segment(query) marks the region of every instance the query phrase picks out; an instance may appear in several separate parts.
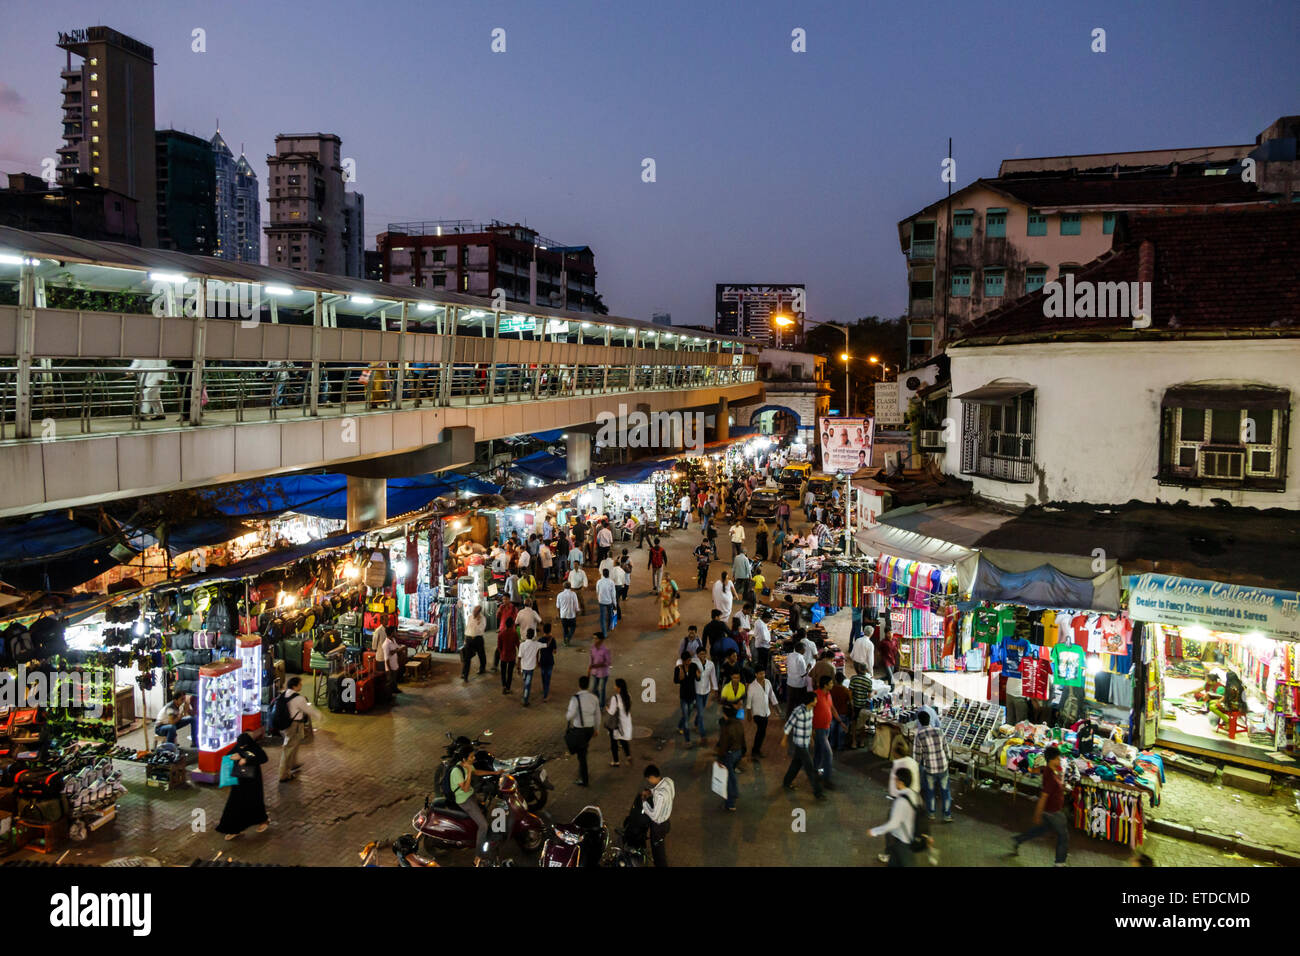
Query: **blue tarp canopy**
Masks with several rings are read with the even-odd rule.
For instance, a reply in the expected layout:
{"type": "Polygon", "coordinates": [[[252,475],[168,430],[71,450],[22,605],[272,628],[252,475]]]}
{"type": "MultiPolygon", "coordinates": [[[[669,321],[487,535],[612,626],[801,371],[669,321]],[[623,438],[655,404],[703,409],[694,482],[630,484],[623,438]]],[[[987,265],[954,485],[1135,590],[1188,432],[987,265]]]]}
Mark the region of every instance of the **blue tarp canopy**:
{"type": "Polygon", "coordinates": [[[511,464],[512,469],[547,482],[563,481],[567,475],[567,465],[565,457],[553,455],[546,451],[542,450],[518,459],[511,464]]]}
{"type": "MultiPolygon", "coordinates": [[[[346,475],[327,474],[323,475],[294,475],[240,483],[207,490],[201,493],[208,503],[223,513],[235,517],[270,517],[288,511],[335,520],[346,520],[346,475]]],[[[478,479],[456,475],[427,475],[410,478],[389,479],[387,483],[387,511],[390,516],[423,509],[439,496],[454,495],[463,490],[475,494],[498,494],[501,487],[478,479]]]]}

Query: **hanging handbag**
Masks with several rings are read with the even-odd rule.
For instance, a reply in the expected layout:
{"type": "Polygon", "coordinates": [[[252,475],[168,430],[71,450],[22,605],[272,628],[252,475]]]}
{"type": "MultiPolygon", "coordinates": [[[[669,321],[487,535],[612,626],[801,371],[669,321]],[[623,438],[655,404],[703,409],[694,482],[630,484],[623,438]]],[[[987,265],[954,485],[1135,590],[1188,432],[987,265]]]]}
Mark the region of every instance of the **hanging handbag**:
{"type": "Polygon", "coordinates": [[[603,716],[602,723],[605,729],[612,732],[616,731],[621,727],[621,723],[619,711],[621,710],[621,702],[612,713],[607,711],[603,716]]]}
{"type": "Polygon", "coordinates": [[[231,755],[228,754],[222,757],[220,768],[220,773],[218,786],[221,788],[236,786],[240,778],[236,777],[234,769],[236,765],[231,755]]]}

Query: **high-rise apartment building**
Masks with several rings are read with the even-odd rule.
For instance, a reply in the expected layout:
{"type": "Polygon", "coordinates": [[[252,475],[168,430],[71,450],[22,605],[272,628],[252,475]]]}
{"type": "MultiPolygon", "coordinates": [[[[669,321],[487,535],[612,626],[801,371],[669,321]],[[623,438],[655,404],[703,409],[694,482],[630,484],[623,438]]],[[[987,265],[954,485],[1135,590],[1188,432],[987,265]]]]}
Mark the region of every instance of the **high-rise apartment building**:
{"type": "Polygon", "coordinates": [[[257,177],[243,152],[236,158],[218,129],[212,138],[209,147],[213,155],[216,186],[215,204],[216,234],[215,256],[230,260],[257,263],[261,263],[261,247],[260,192],[257,177]]]}
{"type": "Polygon", "coordinates": [[[802,343],[803,323],[805,315],[805,286],[801,284],[776,285],[766,284],[720,284],[715,286],[715,331],[722,334],[746,337],[785,348],[794,348],[802,343]]]}
{"type": "Polygon", "coordinates": [[[276,137],[276,154],[267,156],[270,223],[264,229],[267,239],[267,263],[271,265],[301,270],[364,277],[363,200],[360,194],[346,192],[340,138],[333,134],[314,133],[310,134],[281,134],[276,137]]]}
{"type": "Polygon", "coordinates": [[[213,255],[216,239],[215,204],[215,169],[213,153],[208,140],[176,130],[158,130],[156,134],[156,171],[157,243],[159,248],[206,256],[213,255]]]}
{"type": "Polygon", "coordinates": [[[439,220],[388,224],[388,230],[377,237],[377,248],[382,257],[384,281],[491,298],[501,288],[507,301],[598,313],[605,309],[595,288],[594,252],[587,246],[561,245],[528,227],[496,220],[485,224],[464,220],[439,220]]]}
{"type": "Polygon", "coordinates": [[[58,150],[57,172],[60,185],[76,185],[78,173],[89,175],[94,185],[127,196],[136,202],[141,243],[145,246],[157,245],[157,225],[155,172],[156,154],[154,121],[153,48],[103,25],[58,34],[58,46],[66,52],[63,93],[63,145],[58,150]]]}

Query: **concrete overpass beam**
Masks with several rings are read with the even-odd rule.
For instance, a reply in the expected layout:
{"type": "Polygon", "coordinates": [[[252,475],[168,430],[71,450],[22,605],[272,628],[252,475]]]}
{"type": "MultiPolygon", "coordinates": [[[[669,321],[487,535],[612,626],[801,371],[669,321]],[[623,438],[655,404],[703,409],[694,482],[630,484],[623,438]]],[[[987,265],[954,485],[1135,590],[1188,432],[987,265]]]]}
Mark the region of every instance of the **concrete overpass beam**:
{"type": "Polygon", "coordinates": [[[386,500],[386,478],[347,477],[347,528],[348,532],[363,531],[383,524],[387,521],[386,500]]]}
{"type": "Polygon", "coordinates": [[[725,397],[720,397],[717,402],[715,414],[715,441],[722,441],[730,438],[730,416],[729,399],[725,397]]]}
{"type": "Polygon", "coordinates": [[[585,480],[590,476],[591,466],[591,435],[575,430],[569,430],[566,442],[566,453],[567,481],[580,481],[585,480]]]}

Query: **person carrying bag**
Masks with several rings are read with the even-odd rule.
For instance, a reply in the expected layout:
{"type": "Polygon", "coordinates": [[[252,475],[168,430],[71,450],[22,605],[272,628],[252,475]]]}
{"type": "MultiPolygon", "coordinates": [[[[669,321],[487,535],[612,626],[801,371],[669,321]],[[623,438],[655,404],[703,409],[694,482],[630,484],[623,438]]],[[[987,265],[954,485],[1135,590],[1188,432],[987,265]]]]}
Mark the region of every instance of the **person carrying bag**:
{"type": "Polygon", "coordinates": [[[589,691],[590,679],[586,674],[579,678],[580,690],[571,697],[566,714],[567,726],[565,734],[565,741],[568,751],[577,757],[579,766],[579,779],[575,782],[581,786],[588,786],[589,780],[587,761],[588,748],[596,728],[600,705],[595,695],[589,691]]]}

